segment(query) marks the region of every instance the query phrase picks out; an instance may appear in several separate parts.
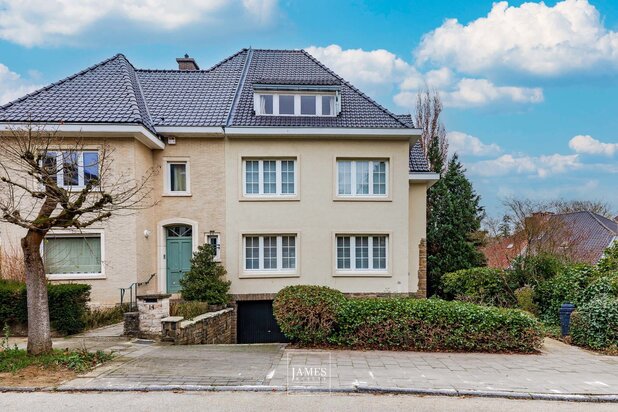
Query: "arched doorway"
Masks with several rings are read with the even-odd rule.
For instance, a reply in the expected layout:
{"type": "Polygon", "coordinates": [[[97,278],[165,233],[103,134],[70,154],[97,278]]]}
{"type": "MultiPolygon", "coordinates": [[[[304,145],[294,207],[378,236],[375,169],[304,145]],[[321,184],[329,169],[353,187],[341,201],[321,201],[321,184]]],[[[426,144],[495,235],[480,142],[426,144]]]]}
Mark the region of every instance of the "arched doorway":
{"type": "Polygon", "coordinates": [[[164,227],[166,239],[165,259],[166,265],[166,289],[167,293],[175,293],[180,292],[181,288],[180,281],[186,272],[190,269],[193,247],[193,230],[191,225],[170,225],[164,227]]]}

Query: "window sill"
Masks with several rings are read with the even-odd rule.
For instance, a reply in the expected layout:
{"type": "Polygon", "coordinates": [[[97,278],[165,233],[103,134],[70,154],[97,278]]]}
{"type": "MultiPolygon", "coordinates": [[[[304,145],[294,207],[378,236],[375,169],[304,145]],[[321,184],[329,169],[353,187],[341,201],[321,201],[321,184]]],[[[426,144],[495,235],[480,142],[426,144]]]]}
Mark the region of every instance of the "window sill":
{"type": "Polygon", "coordinates": [[[239,275],[239,279],[263,278],[297,278],[301,276],[295,272],[273,272],[261,271],[259,272],[244,272],[239,275]]]}
{"type": "Polygon", "coordinates": [[[259,196],[253,197],[243,196],[238,200],[241,202],[295,202],[300,201],[300,197],[296,195],[297,196],[259,196]]]}
{"type": "Polygon", "coordinates": [[[170,192],[166,192],[161,195],[164,197],[190,197],[193,195],[189,192],[184,192],[176,193],[170,192]]]}
{"type": "Polygon", "coordinates": [[[391,277],[393,276],[389,272],[379,271],[337,271],[331,276],[336,277],[391,277]]]}
{"type": "Polygon", "coordinates": [[[369,196],[347,197],[335,196],[332,201],[339,202],[392,202],[392,197],[382,197],[374,196],[376,197],[369,196]]]}
{"type": "Polygon", "coordinates": [[[97,280],[106,279],[106,276],[102,274],[47,274],[46,276],[48,280],[52,281],[59,280],[97,280]]]}

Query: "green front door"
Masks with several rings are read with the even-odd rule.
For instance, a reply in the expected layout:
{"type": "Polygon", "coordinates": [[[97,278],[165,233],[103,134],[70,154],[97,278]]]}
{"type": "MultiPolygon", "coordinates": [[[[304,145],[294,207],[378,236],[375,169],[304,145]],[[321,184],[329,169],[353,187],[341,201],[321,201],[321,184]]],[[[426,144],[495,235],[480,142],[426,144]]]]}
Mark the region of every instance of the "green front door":
{"type": "Polygon", "coordinates": [[[166,250],[167,288],[167,293],[175,293],[181,290],[180,280],[191,267],[192,247],[191,226],[174,226],[167,228],[166,250]]]}

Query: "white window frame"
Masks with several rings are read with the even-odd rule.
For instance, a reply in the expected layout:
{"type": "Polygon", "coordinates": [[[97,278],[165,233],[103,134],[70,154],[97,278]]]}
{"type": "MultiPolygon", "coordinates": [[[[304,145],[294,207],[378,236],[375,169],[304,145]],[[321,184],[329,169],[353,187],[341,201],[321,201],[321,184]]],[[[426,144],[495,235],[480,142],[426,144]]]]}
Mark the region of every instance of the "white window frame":
{"type": "Polygon", "coordinates": [[[390,197],[390,159],[372,158],[371,159],[355,158],[351,159],[347,158],[337,158],[335,164],[336,173],[335,180],[335,197],[343,199],[365,198],[386,199],[390,197]],[[369,162],[368,171],[369,169],[368,194],[357,194],[356,177],[356,168],[357,162],[369,162]],[[385,162],[385,194],[374,194],[373,192],[374,188],[373,183],[374,176],[373,169],[374,162],[385,162]],[[341,162],[351,162],[351,194],[340,194],[339,163],[341,162]]]}
{"type": "Polygon", "coordinates": [[[280,198],[284,199],[297,197],[299,192],[298,185],[298,159],[294,157],[287,158],[283,157],[279,158],[254,158],[248,157],[246,158],[242,158],[242,195],[246,198],[280,198]],[[294,193],[282,193],[282,161],[292,161],[294,165],[294,193]],[[276,185],[275,193],[264,193],[264,161],[276,161],[276,175],[275,179],[276,185]],[[248,161],[258,161],[258,193],[247,193],[247,170],[246,166],[248,161]]]}
{"type": "MultiPolygon", "coordinates": [[[[105,250],[105,231],[102,229],[85,229],[81,231],[71,230],[53,230],[49,232],[46,237],[57,238],[66,238],[77,237],[81,238],[88,237],[99,237],[101,245],[101,272],[89,274],[79,273],[55,274],[46,274],[47,280],[81,280],[104,279],[106,278],[105,269],[105,250]]],[[[44,240],[41,244],[40,249],[41,256],[44,257],[44,240]]]]}
{"type": "Polygon", "coordinates": [[[99,178],[101,173],[100,164],[100,154],[98,150],[84,150],[76,151],[57,149],[59,150],[53,150],[49,149],[44,155],[50,155],[51,153],[55,153],[56,161],[56,180],[58,187],[68,190],[74,189],[81,190],[85,187],[84,166],[84,153],[96,153],[99,157],[97,165],[99,173],[99,178]],[[78,172],[78,185],[64,185],[64,153],[69,154],[74,153],[78,154],[77,164],[78,172]]]}
{"type": "Polygon", "coordinates": [[[164,158],[165,167],[164,180],[164,189],[163,196],[191,196],[191,182],[190,163],[189,158],[164,158]],[[184,164],[186,169],[186,191],[171,191],[171,164],[184,164]]]}
{"type": "Polygon", "coordinates": [[[389,233],[336,233],[334,237],[334,262],[335,274],[344,276],[349,275],[361,274],[370,275],[388,275],[390,268],[390,239],[391,237],[389,233]],[[340,237],[350,237],[350,268],[338,268],[338,257],[337,239],[340,237]],[[356,268],[356,237],[368,237],[368,260],[369,268],[356,268]],[[385,237],[385,268],[373,268],[373,242],[375,237],[385,237]]]}
{"type": "Polygon", "coordinates": [[[213,261],[217,262],[221,262],[221,248],[220,233],[214,232],[210,232],[205,234],[205,243],[211,245],[212,245],[211,240],[214,239],[216,240],[215,253],[214,258],[213,256],[213,261]]]}
{"type": "Polygon", "coordinates": [[[242,249],[241,258],[242,260],[241,265],[243,273],[248,277],[252,277],[264,275],[276,277],[281,276],[288,277],[297,275],[300,261],[299,256],[299,241],[300,237],[298,233],[245,233],[241,235],[242,239],[241,244],[242,249]],[[246,240],[250,237],[259,237],[259,246],[258,269],[248,269],[246,263],[246,240]],[[276,268],[264,268],[264,237],[276,237],[277,257],[277,264],[276,268]],[[283,268],[283,237],[295,237],[295,268],[283,268]]]}
{"type": "Polygon", "coordinates": [[[257,116],[284,116],[321,117],[336,117],[340,111],[340,97],[339,93],[333,92],[321,92],[317,93],[307,92],[292,92],[283,91],[279,92],[260,92],[254,94],[254,110],[257,116]],[[279,114],[279,95],[294,96],[294,114],[279,114]],[[301,96],[315,96],[315,114],[301,114],[301,96]],[[260,95],[273,95],[273,114],[262,113],[260,109],[260,95]],[[334,98],[334,111],[330,114],[322,114],[322,98],[323,96],[334,98]]]}

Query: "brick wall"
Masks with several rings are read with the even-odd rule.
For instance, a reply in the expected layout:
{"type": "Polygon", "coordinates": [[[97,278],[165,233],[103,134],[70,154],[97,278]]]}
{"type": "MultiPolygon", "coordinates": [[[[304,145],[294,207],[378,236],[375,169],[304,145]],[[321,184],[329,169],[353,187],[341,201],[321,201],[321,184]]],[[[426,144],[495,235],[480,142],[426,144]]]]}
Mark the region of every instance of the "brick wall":
{"type": "Polygon", "coordinates": [[[233,308],[228,308],[216,312],[212,312],[201,315],[188,322],[181,317],[170,317],[166,318],[161,321],[162,335],[161,340],[172,342],[177,345],[204,344],[226,344],[235,343],[235,330],[233,326],[234,322],[235,312],[233,308]]]}
{"type": "Polygon", "coordinates": [[[427,250],[426,239],[422,238],[419,244],[419,259],[418,282],[418,289],[416,293],[417,297],[422,298],[427,298],[427,250]]]}

